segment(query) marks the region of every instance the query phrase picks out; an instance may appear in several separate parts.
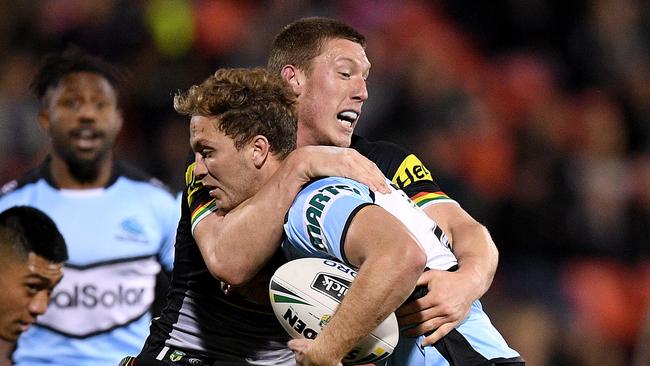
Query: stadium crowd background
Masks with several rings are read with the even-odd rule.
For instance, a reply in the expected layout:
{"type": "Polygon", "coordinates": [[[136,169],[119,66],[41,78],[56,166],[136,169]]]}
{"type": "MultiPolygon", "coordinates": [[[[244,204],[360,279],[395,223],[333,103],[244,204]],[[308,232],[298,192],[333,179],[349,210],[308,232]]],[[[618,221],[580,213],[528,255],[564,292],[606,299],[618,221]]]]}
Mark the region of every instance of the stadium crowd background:
{"type": "Polygon", "coordinates": [[[280,27],[299,17],[314,15],[336,17],[357,28],[368,37],[368,55],[373,65],[368,87],[370,96],[356,131],[367,138],[389,140],[409,147],[423,159],[445,191],[490,229],[500,251],[500,263],[492,288],[483,299],[489,314],[511,344],[533,365],[628,365],[639,342],[638,335],[650,302],[650,3],[640,0],[606,0],[572,1],[547,0],[474,2],[470,0],[342,1],[143,0],[43,1],[0,1],[0,157],[0,184],[21,175],[46,155],[47,143],[35,120],[38,104],[27,88],[43,54],[75,44],[128,70],[129,82],[123,96],[126,123],[118,143],[118,154],[158,177],[177,190],[182,186],[182,170],[188,147],[188,118],[175,114],[172,107],[172,93],[199,82],[219,67],[242,67],[264,65],[271,40],[280,27]]]}

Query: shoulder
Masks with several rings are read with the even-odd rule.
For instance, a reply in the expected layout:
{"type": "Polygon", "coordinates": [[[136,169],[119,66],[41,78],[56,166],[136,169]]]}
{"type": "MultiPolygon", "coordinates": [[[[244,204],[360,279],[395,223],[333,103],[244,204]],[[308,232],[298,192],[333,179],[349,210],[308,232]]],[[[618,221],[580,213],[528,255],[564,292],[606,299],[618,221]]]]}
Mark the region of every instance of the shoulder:
{"type": "Polygon", "coordinates": [[[18,192],[31,184],[35,183],[42,179],[46,179],[43,173],[43,168],[44,167],[40,166],[30,171],[22,177],[10,181],[0,186],[0,198],[3,198],[7,195],[18,192]]]}
{"type": "Polygon", "coordinates": [[[431,175],[422,162],[414,153],[396,144],[385,141],[369,141],[361,137],[355,135],[351,146],[376,164],[383,173],[392,181],[401,187],[418,180],[432,180],[431,175]]]}
{"type": "Polygon", "coordinates": [[[368,187],[358,182],[348,178],[340,177],[326,177],[310,181],[301,190],[300,194],[304,195],[305,194],[313,195],[315,193],[325,194],[331,196],[354,194],[359,195],[368,195],[370,191],[369,191],[368,187]]]}
{"type": "Polygon", "coordinates": [[[358,135],[353,135],[351,146],[353,148],[365,156],[392,157],[398,159],[403,158],[411,154],[410,151],[394,143],[386,141],[370,141],[358,135]]]}
{"type": "Polygon", "coordinates": [[[363,203],[370,203],[374,202],[374,193],[369,190],[367,186],[350,179],[341,177],[327,177],[312,181],[303,188],[290,208],[290,214],[298,213],[300,215],[307,213],[308,215],[317,213],[319,217],[326,213],[333,214],[342,208],[357,206],[363,203]]]}
{"type": "Polygon", "coordinates": [[[176,220],[180,212],[177,195],[168,187],[164,183],[139,169],[124,162],[121,162],[116,165],[116,175],[119,180],[115,185],[116,193],[129,199],[137,201],[143,210],[147,210],[160,218],[172,218],[176,220]]]}
{"type": "Polygon", "coordinates": [[[168,186],[158,179],[138,168],[124,161],[118,161],[116,164],[117,177],[123,177],[134,183],[140,184],[142,188],[164,196],[168,196],[174,200],[175,194],[168,186]]]}

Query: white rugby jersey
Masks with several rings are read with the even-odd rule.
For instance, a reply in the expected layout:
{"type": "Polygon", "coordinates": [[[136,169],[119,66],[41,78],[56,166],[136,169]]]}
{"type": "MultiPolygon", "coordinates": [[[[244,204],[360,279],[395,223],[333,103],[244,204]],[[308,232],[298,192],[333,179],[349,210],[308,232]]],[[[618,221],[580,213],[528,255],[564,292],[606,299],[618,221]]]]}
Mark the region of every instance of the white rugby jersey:
{"type": "Polygon", "coordinates": [[[367,186],[352,180],[340,177],[328,177],[311,182],[297,196],[289,211],[284,228],[287,237],[282,244],[282,249],[289,260],[304,257],[318,257],[338,259],[350,264],[345,257],[342,245],[351,220],[360,209],[369,204],[377,204],[399,219],[413,234],[427,254],[427,267],[431,269],[447,270],[457,265],[457,260],[451,251],[450,242],[440,227],[401,191],[391,186],[391,193],[385,194],[371,192],[367,186]]]}
{"type": "Polygon", "coordinates": [[[118,163],[114,168],[111,182],[104,188],[81,190],[58,189],[50,177],[47,163],[20,180],[7,183],[3,188],[0,198],[0,211],[15,205],[29,205],[40,209],[49,215],[57,225],[67,243],[69,259],[65,266],[63,279],[53,292],[48,311],[37,319],[37,323],[20,337],[17,349],[13,356],[17,365],[117,365],[125,355],[138,353],[147,335],[157,275],[163,267],[170,272],[173,264],[173,246],[179,209],[172,194],[161,185],[133,169],[118,163]]]}

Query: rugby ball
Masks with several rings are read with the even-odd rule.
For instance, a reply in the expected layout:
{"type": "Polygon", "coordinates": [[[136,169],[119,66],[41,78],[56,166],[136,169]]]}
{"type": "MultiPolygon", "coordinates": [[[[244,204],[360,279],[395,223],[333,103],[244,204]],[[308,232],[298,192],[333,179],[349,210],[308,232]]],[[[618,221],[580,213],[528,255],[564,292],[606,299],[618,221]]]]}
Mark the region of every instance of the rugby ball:
{"type": "MultiPolygon", "coordinates": [[[[294,338],[307,338],[314,339],[329,320],[346,294],[356,275],[356,271],[346,265],[336,261],[322,258],[302,258],[287,262],[276,270],[270,281],[269,288],[270,298],[273,310],[277,318],[287,332],[294,338]]],[[[399,330],[395,314],[391,313],[372,333],[365,338],[346,355],[342,361],[345,365],[352,365],[372,363],[387,358],[397,345],[399,338],[399,330]]]]}

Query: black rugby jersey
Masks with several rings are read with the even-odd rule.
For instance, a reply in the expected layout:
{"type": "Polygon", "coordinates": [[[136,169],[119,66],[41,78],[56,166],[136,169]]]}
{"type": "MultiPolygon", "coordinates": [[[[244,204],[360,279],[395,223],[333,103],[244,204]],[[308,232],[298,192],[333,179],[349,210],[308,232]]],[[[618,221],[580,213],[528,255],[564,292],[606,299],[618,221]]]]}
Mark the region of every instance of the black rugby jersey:
{"type": "Polygon", "coordinates": [[[221,288],[221,282],[212,276],[192,235],[192,217],[198,215],[208,204],[207,190],[202,191],[193,181],[194,155],[190,153],[186,166],[186,188],[183,192],[181,204],[181,217],[177,227],[174,265],[167,297],[167,304],[160,317],[153,320],[150,327],[150,334],[141,353],[145,357],[156,357],[161,351],[171,353],[164,349],[171,349],[194,356],[204,357],[224,365],[230,364],[273,365],[290,364],[294,362],[293,353],[288,349],[286,344],[290,338],[277,321],[270,307],[255,304],[235,295],[225,295],[221,288]]]}
{"type": "Polygon", "coordinates": [[[423,207],[433,202],[440,202],[442,201],[455,202],[445,194],[434,180],[430,172],[419,159],[412,153],[392,143],[383,141],[370,142],[364,138],[353,134],[351,147],[375,163],[382,172],[388,178],[409,196],[418,206],[423,207]]]}

